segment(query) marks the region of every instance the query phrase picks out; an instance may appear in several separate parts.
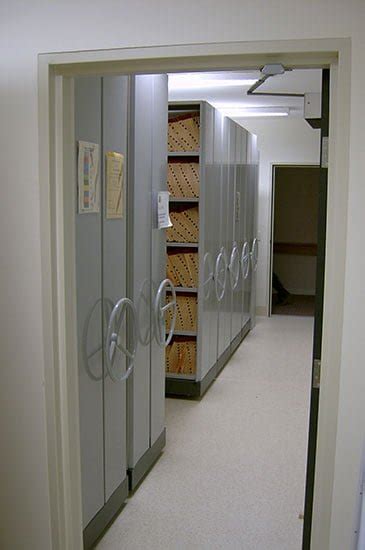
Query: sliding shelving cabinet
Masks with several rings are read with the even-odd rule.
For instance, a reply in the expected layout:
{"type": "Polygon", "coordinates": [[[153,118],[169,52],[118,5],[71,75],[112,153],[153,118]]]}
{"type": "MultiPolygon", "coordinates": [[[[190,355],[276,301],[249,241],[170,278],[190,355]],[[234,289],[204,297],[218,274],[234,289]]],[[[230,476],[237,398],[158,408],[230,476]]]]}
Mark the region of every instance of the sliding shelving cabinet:
{"type": "Polygon", "coordinates": [[[182,389],[185,387],[194,389],[199,376],[199,363],[197,355],[199,326],[199,291],[200,256],[199,252],[201,231],[200,212],[202,165],[200,139],[201,103],[188,103],[169,107],[168,158],[168,188],[170,192],[170,215],[173,225],[167,232],[167,277],[172,280],[175,287],[178,305],[174,336],[166,351],[166,393],[174,393],[174,387],[182,389]]]}
{"type": "Polygon", "coordinates": [[[77,172],[75,181],[70,181],[69,196],[74,209],[76,297],[80,442],[80,459],[82,490],[82,514],[84,549],[94,548],[95,542],[121,508],[130,491],[134,490],[155,462],[165,444],[165,373],[163,328],[158,333],[156,328],[162,324],[165,305],[165,231],[157,227],[157,203],[151,200],[166,189],[167,105],[168,88],[166,75],[97,76],[75,78],[75,137],[77,141],[77,172]]]}
{"type": "Polygon", "coordinates": [[[173,338],[166,352],[166,394],[171,395],[199,396],[204,393],[251,327],[251,320],[244,316],[245,300],[251,317],[254,307],[253,301],[252,250],[256,220],[254,199],[257,188],[257,171],[255,142],[247,131],[219,112],[206,102],[185,102],[169,104],[168,159],[168,188],[170,192],[170,210],[173,227],[167,231],[167,276],[174,283],[177,295],[177,320],[173,338]],[[248,165],[248,152],[253,165],[252,171],[248,165]]]}

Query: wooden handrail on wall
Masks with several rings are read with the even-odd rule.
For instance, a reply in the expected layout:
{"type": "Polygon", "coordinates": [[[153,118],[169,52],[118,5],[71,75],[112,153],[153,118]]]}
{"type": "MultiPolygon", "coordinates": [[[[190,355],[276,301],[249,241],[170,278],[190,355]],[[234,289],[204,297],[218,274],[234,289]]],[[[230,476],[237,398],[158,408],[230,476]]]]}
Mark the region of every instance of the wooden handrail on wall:
{"type": "Polygon", "coordinates": [[[274,254],[296,255],[307,256],[317,256],[317,243],[291,243],[275,242],[273,248],[274,254]]]}

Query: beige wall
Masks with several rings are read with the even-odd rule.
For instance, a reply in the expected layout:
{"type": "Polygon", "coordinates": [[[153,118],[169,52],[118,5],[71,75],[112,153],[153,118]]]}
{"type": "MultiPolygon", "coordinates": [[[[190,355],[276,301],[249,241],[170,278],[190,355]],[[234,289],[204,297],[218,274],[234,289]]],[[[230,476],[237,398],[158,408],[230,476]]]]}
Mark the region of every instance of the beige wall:
{"type": "Polygon", "coordinates": [[[274,254],[274,271],[287,291],[293,294],[315,296],[316,272],[316,258],[311,256],[292,255],[274,254]]]}
{"type": "Polygon", "coordinates": [[[279,242],[306,243],[317,243],[318,203],[319,175],[319,169],[307,167],[288,167],[282,168],[278,167],[275,171],[275,197],[274,202],[275,206],[274,225],[274,241],[279,242]]]}
{"type": "Polygon", "coordinates": [[[223,3],[216,0],[185,1],[157,0],[136,0],[132,3],[113,0],[65,0],[61,2],[17,0],[3,0],[0,7],[0,118],[0,161],[1,171],[0,238],[1,263],[0,268],[0,341],[1,497],[2,526],[0,544],[3,549],[47,550],[51,548],[50,533],[49,490],[46,449],[43,345],[41,295],[41,260],[39,218],[37,106],[37,56],[38,52],[227,41],[278,40],[308,38],[352,37],[350,161],[348,236],[342,361],[333,499],[331,510],[331,539],[329,545],[330,550],[351,549],[354,524],[356,496],[365,425],[365,387],[363,322],[365,305],[365,255],[361,253],[365,229],[363,169],[365,153],[365,117],[363,56],[365,51],[364,16],[365,3],[361,0],[281,0],[277,2],[229,0],[223,3]]]}
{"type": "MultiPolygon", "coordinates": [[[[274,243],[298,243],[317,244],[318,207],[319,175],[319,169],[307,167],[276,167],[275,172],[274,223],[274,243]]],[[[315,295],[316,267],[316,257],[274,253],[274,270],[284,286],[291,294],[315,295]]]]}

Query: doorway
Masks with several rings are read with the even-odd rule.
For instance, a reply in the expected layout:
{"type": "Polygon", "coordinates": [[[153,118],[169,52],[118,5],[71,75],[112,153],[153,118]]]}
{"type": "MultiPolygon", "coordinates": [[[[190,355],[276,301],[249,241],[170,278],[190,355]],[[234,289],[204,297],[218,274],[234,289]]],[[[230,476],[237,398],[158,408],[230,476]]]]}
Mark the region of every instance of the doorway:
{"type": "MultiPolygon", "coordinates": [[[[206,498],[213,501],[216,487],[206,475],[215,477],[217,473],[216,463],[224,459],[217,453],[209,459],[210,454],[204,454],[210,447],[214,438],[224,443],[225,448],[231,448],[224,455],[226,472],[231,472],[230,481],[226,481],[228,497],[235,489],[246,498],[236,497],[236,506],[244,516],[261,497],[263,489],[259,481],[245,492],[242,485],[254,470],[258,476],[260,468],[257,464],[264,464],[267,485],[273,479],[275,470],[278,484],[288,480],[283,472],[290,469],[296,482],[288,485],[288,493],[296,494],[295,514],[286,513],[291,517],[288,527],[280,536],[280,542],[285,548],[288,542],[286,537],[290,535],[292,544],[299,549],[302,530],[302,519],[304,507],[305,447],[307,438],[311,364],[311,334],[313,327],[311,322],[281,320],[277,322],[260,323],[255,334],[262,340],[252,345],[250,336],[247,343],[251,350],[251,366],[256,376],[252,378],[247,362],[245,345],[238,351],[236,356],[219,377],[199,407],[190,401],[186,403],[169,399],[167,405],[168,444],[166,452],[139,490],[139,511],[131,504],[100,543],[100,548],[113,548],[113,539],[122,541],[125,523],[129,524],[131,540],[138,540],[139,547],[144,548],[144,535],[138,527],[146,510],[145,506],[154,498],[153,487],[158,477],[162,509],[149,523],[149,530],[153,524],[165,533],[164,545],[168,544],[167,540],[173,540],[175,546],[180,538],[179,524],[174,523],[174,511],[186,507],[188,493],[193,491],[191,484],[186,492],[187,480],[191,467],[204,489],[206,498]],[[284,391],[285,385],[281,382],[280,387],[275,386],[266,393],[257,389],[266,385],[274,368],[279,381],[289,378],[282,367],[286,365],[285,356],[291,356],[299,346],[303,351],[300,362],[289,364],[297,372],[289,379],[297,386],[296,411],[292,411],[286,429],[279,411],[290,411],[292,406],[292,391],[284,391]],[[254,438],[249,429],[249,425],[230,417],[232,409],[240,410],[238,417],[249,418],[253,415],[264,421],[257,421],[254,438]],[[274,444],[263,453],[260,445],[255,455],[253,451],[258,439],[269,442],[268,435],[281,442],[275,455],[274,444]],[[224,421],[210,426],[204,423],[204,413],[207,403],[216,418],[220,416],[224,421]],[[230,377],[239,377],[241,384],[241,389],[255,398],[250,401],[246,393],[244,403],[234,398],[239,386],[238,379],[233,385],[230,377]],[[177,486],[180,475],[183,485],[179,489],[180,498],[178,504],[173,500],[171,488],[177,486]],[[164,519],[167,515],[167,509],[174,502],[169,529],[163,530],[164,519]],[[197,438],[205,444],[197,457],[192,444],[197,438]],[[225,432],[227,424],[235,435],[235,443],[229,446],[230,433],[225,432]],[[233,466],[242,462],[245,464],[235,479],[233,466]],[[291,347],[284,343],[285,337],[289,337],[291,347]],[[242,447],[237,443],[239,439],[247,445],[242,447]],[[285,439],[289,432],[297,436],[285,439]],[[172,475],[165,477],[171,471],[175,472],[176,480],[172,475]],[[270,454],[270,464],[264,461],[270,454]],[[289,398],[285,403],[282,392],[289,398]],[[279,454],[282,447],[287,451],[283,454],[279,454]],[[287,460],[287,456],[291,456],[291,465],[287,460]],[[254,368],[261,363],[261,369],[254,368]],[[270,401],[271,407],[264,406],[270,401]],[[204,432],[207,438],[202,439],[204,432]]],[[[205,538],[211,542],[214,531],[207,521],[198,530],[195,521],[200,502],[189,498],[192,513],[185,515],[185,520],[189,522],[192,530],[197,530],[194,541],[201,541],[202,531],[206,531],[205,538]]],[[[234,513],[226,521],[232,521],[231,542],[241,540],[251,546],[258,535],[256,521],[249,526],[253,533],[252,539],[245,538],[245,533],[234,524],[234,513]]],[[[295,500],[276,496],[267,492],[269,502],[276,500],[280,508],[289,511],[288,501],[295,500]]],[[[273,511],[267,507],[258,522],[266,523],[273,518],[273,511]]],[[[268,546],[272,532],[269,527],[262,538],[262,547],[268,546]]],[[[186,284],[176,290],[181,294],[193,294],[194,290],[186,284]]],[[[180,208],[183,197],[176,195],[171,206],[180,208]]],[[[213,502],[210,506],[211,518],[217,517],[217,507],[213,502]]],[[[156,548],[156,539],[150,535],[149,542],[151,548],[156,548]]],[[[188,197],[188,205],[197,203],[196,197],[188,197]]],[[[179,333],[178,338],[189,336],[189,343],[195,336],[179,333]]],[[[285,518],[277,514],[276,519],[282,525],[285,518]]],[[[178,329],[186,331],[189,327],[181,325],[178,329]]],[[[201,95],[194,101],[205,101],[201,95]]],[[[174,151],[171,156],[175,160],[178,154],[174,151]]],[[[189,120],[185,111],[183,121],[189,120]]],[[[216,225],[220,210],[214,218],[216,225]]],[[[201,201],[199,207],[201,214],[203,206],[201,201]]],[[[200,117],[201,126],[204,117],[200,117]]],[[[183,362],[183,353],[179,359],[183,362]]],[[[229,510],[228,501],[225,507],[229,510]]],[[[218,476],[217,484],[221,483],[218,476]]],[[[273,549],[279,547],[273,544],[273,549]]]]}
{"type": "Polygon", "coordinates": [[[271,300],[271,314],[280,315],[314,316],[315,312],[315,302],[318,212],[319,186],[320,170],[319,166],[282,166],[278,165],[273,167],[272,202],[272,234],[270,292],[271,300]]]}
{"type": "MultiPolygon", "coordinates": [[[[75,527],[75,534],[77,531],[77,523],[78,517],[76,513],[76,515],[71,522],[71,526],[74,525],[75,527]]],[[[49,59],[45,62],[50,63],[54,63],[54,59],[49,59]]],[[[56,286],[56,288],[59,283],[59,281],[53,281],[56,286]]],[[[74,434],[72,428],[71,431],[71,440],[73,434],[74,436],[77,434],[74,434]]],[[[49,218],[48,220],[42,220],[46,222],[45,225],[50,222],[49,218]]],[[[64,264],[62,260],[61,263],[61,270],[64,266],[64,264]]],[[[71,460],[71,461],[73,464],[77,464],[77,461],[71,460]]],[[[60,119],[59,116],[58,118],[57,116],[56,119],[59,123],[60,119]]],[[[70,436],[69,432],[67,432],[66,437],[70,436]]],[[[44,142],[43,140],[41,148],[44,146],[44,142]]],[[[65,62],[64,56],[62,59],[63,62],[65,62]]],[[[63,219],[63,216],[61,212],[61,219],[63,219]]],[[[59,237],[59,234],[57,230],[57,237],[59,237]]],[[[48,80],[47,82],[46,89],[49,89],[47,88],[48,84],[48,80]]],[[[48,100],[48,93],[47,91],[47,102],[48,100]]],[[[69,452],[71,450],[69,446],[68,448],[69,452]]],[[[78,503],[78,500],[76,499],[75,503],[78,503]]],[[[46,135],[48,135],[47,129],[46,131],[46,135]]],[[[43,78],[45,73],[43,71],[43,78]]],[[[46,162],[46,169],[48,165],[46,162]]],[[[41,117],[43,121],[44,121],[44,118],[41,117]]],[[[57,208],[57,202],[56,204],[56,210],[57,208]]],[[[52,345],[52,343],[49,343],[49,345],[52,345]]],[[[76,446],[76,452],[77,450],[77,444],[76,446]]],[[[58,100],[60,97],[61,96],[58,96],[58,100]]],[[[61,167],[57,166],[58,169],[61,167]]],[[[57,249],[59,254],[60,251],[57,249]]],[[[67,466],[65,471],[66,472],[67,470],[67,466]]],[[[72,507],[72,505],[70,508],[71,511],[72,507]]],[[[68,167],[63,167],[64,169],[68,167]]],[[[61,410],[61,415],[62,413],[62,408],[61,410]]],[[[77,425],[76,427],[76,432],[77,430],[77,425]]],[[[44,129],[44,126],[41,127],[44,129]]],[[[52,129],[51,127],[51,131],[52,133],[52,129]]],[[[43,171],[43,175],[44,177],[44,173],[43,171]]],[[[58,172],[58,176],[60,175],[58,172]]],[[[46,177],[46,181],[48,181],[47,179],[46,177]]],[[[63,249],[61,252],[63,253],[63,249]]],[[[63,280],[64,279],[62,279],[61,284],[63,280]]],[[[43,88],[42,93],[44,90],[43,88]]],[[[42,81],[42,76],[41,79],[42,81]]],[[[43,82],[44,84],[44,79],[43,82]]],[[[59,226],[58,229],[59,231],[59,226]]],[[[61,324],[62,326],[62,321],[61,324]]],[[[77,455],[76,458],[77,460],[77,455]]],[[[62,82],[61,84],[63,84],[62,82]]],[[[47,124],[46,125],[47,127],[47,124]]],[[[44,136],[43,137],[44,139],[44,136]]],[[[62,176],[63,178],[63,175],[62,176]]],[[[57,334],[57,331],[56,332],[57,334]]],[[[52,467],[51,468],[52,470],[52,467]]],[[[77,487],[76,488],[77,490],[77,487]]]]}

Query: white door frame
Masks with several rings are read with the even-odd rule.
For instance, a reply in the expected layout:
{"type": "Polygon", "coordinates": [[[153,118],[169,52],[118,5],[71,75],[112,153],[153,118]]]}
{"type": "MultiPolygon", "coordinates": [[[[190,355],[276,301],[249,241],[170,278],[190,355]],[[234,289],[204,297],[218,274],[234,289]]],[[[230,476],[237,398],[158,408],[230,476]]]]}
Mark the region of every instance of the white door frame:
{"type": "Polygon", "coordinates": [[[77,75],[151,73],[202,70],[227,70],[257,68],[274,61],[295,68],[331,68],[331,110],[329,148],[329,182],[322,366],[315,488],[312,534],[312,550],[328,549],[331,520],[332,493],[335,457],[342,330],[346,239],[349,155],[350,101],[350,39],[325,39],[203,44],[44,54],[39,55],[39,154],[41,217],[43,328],[50,502],[53,549],[81,550],[82,544],[80,452],[78,414],[78,390],[75,291],[75,241],[72,203],[75,161],[73,127],[73,77],[77,75]]]}

